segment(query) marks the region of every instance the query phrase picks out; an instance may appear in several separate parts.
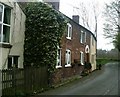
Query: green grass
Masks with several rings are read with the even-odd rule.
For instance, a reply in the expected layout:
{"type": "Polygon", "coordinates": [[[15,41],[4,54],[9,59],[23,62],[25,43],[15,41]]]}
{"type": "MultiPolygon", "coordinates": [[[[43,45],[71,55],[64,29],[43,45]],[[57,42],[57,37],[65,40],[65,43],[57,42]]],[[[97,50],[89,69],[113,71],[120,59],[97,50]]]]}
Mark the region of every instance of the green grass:
{"type": "Polygon", "coordinates": [[[99,58],[101,59],[96,59],[97,65],[98,67],[99,64],[103,65],[107,64],[106,63],[119,61],[120,63],[120,60],[115,59],[103,58],[99,58]]]}

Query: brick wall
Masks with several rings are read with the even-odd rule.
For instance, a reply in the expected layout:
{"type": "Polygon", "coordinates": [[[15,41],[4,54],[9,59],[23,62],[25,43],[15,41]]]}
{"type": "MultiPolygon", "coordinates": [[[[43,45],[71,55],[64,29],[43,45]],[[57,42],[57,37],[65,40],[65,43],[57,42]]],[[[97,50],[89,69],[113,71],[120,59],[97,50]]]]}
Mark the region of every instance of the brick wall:
{"type": "Polygon", "coordinates": [[[64,68],[58,69],[54,72],[56,73],[53,73],[52,77],[51,81],[52,80],[51,84],[57,84],[63,81],[63,79],[67,79],[68,78],[76,75],[80,75],[81,73],[84,69],[84,67],[82,66],[78,66],[80,65],[76,64],[72,67],[64,68]]]}
{"type": "MultiPolygon", "coordinates": [[[[80,75],[80,73],[84,70],[84,66],[82,65],[78,65],[76,62],[76,65],[74,61],[76,61],[74,60],[80,61],[80,51],[84,52],[85,55],[85,52],[85,46],[88,45],[90,46],[90,33],[88,33],[86,34],[87,40],[86,38],[86,43],[82,44],[81,45],[80,40],[81,30],[82,30],[86,32],[88,31],[76,23],[74,21],[70,20],[70,24],[72,25],[72,39],[70,40],[66,38],[66,31],[64,34],[61,41],[61,58],[62,68],[56,69],[56,71],[53,75],[53,77],[52,82],[56,84],[60,82],[64,79],[69,78],[67,77],[71,77],[75,75],[80,75]],[[71,60],[72,66],[70,67],[65,67],[65,59],[66,49],[70,49],[71,51],[71,60]]],[[[86,60],[86,56],[85,56],[85,60],[86,60]]]]}

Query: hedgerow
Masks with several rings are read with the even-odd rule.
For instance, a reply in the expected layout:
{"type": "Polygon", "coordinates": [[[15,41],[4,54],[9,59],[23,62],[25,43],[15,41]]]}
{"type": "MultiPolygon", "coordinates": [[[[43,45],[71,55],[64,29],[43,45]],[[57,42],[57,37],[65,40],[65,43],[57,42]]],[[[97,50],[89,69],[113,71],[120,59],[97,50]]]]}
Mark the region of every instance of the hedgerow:
{"type": "Polygon", "coordinates": [[[66,23],[66,21],[65,17],[59,12],[53,9],[53,8],[46,4],[39,2],[31,2],[33,3],[28,3],[25,9],[26,19],[26,26],[25,37],[24,54],[24,59],[25,65],[31,65],[39,67],[39,66],[48,65],[49,69],[48,71],[50,72],[54,71],[55,65],[56,65],[57,49],[57,45],[61,44],[60,43],[60,41],[65,31],[67,21],[66,23]]]}

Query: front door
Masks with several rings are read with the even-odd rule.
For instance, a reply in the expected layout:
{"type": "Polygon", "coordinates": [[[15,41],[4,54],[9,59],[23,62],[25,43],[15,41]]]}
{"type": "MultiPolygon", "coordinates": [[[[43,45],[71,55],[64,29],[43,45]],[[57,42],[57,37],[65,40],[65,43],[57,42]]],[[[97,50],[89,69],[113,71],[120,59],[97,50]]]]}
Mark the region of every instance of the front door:
{"type": "Polygon", "coordinates": [[[86,62],[90,62],[90,61],[89,58],[90,60],[89,55],[89,46],[87,44],[85,48],[86,58],[86,62]]]}

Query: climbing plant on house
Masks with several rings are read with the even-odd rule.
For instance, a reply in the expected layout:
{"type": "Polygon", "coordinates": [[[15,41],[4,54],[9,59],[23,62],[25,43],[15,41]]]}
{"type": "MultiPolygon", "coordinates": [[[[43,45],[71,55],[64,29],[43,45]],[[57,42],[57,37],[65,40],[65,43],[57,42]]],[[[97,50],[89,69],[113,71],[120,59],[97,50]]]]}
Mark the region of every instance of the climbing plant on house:
{"type": "Polygon", "coordinates": [[[54,69],[56,63],[57,49],[57,45],[61,44],[60,43],[61,37],[62,37],[64,32],[65,32],[66,24],[66,20],[63,15],[59,12],[53,9],[53,8],[46,4],[39,2],[31,2],[33,3],[28,3],[25,9],[26,19],[26,23],[25,40],[25,44],[24,49],[25,47],[24,54],[24,61],[26,65],[40,66],[47,65],[49,66],[49,72],[52,72],[54,69]]]}

